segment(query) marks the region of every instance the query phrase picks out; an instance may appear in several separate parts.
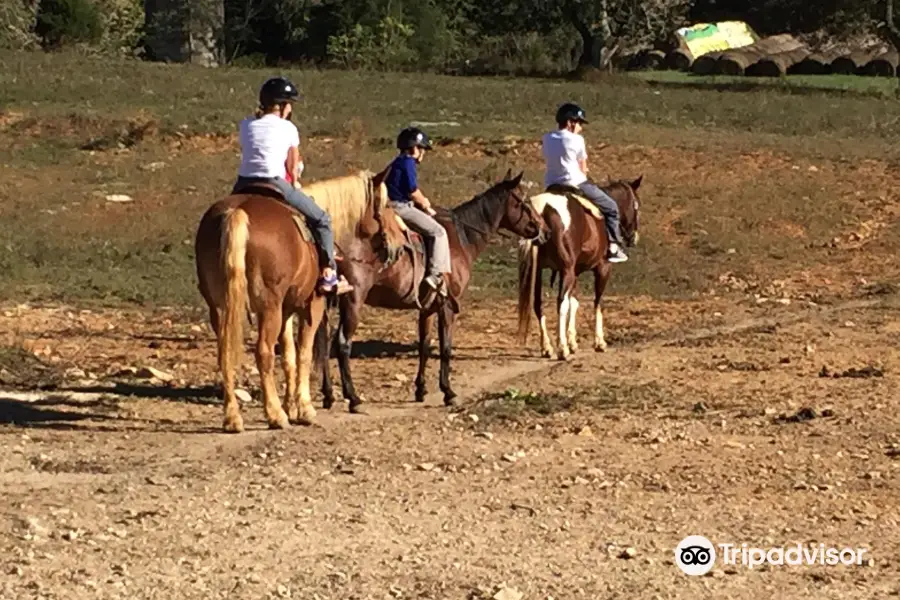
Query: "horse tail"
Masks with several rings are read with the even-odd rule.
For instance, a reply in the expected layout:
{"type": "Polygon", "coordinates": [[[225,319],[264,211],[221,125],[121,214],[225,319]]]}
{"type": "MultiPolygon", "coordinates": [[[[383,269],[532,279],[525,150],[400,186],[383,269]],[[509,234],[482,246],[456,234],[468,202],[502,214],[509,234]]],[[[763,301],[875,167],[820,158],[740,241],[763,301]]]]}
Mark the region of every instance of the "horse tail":
{"type": "Polygon", "coordinates": [[[538,269],[538,257],[539,247],[528,240],[523,240],[519,245],[518,296],[518,336],[523,343],[527,340],[534,306],[534,293],[538,269]]]}
{"type": "Polygon", "coordinates": [[[227,387],[229,381],[233,383],[233,374],[239,363],[243,344],[243,322],[247,307],[247,287],[246,256],[249,237],[249,216],[245,211],[237,208],[225,214],[220,247],[224,250],[223,261],[223,270],[226,285],[224,317],[221,323],[218,342],[219,366],[227,387]]]}

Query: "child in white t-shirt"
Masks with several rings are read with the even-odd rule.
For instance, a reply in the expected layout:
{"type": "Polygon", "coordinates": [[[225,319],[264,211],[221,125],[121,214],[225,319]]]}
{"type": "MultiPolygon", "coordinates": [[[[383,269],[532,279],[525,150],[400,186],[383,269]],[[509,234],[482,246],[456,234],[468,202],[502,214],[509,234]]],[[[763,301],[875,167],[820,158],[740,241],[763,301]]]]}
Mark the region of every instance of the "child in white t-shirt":
{"type": "Polygon", "coordinates": [[[334,248],[334,238],[329,215],[308,196],[301,191],[298,180],[303,168],[303,163],[299,153],[299,133],[297,127],[289,120],[292,110],[292,103],[300,96],[297,89],[289,80],[279,77],[266,80],[260,91],[260,108],[255,116],[248,117],[240,123],[239,134],[242,156],[235,191],[253,182],[267,182],[276,186],[284,197],[285,201],[304,215],[319,246],[326,256],[327,263],[322,271],[318,286],[320,293],[327,293],[337,289],[338,294],[353,290],[343,277],[338,278],[334,248]],[[293,184],[287,181],[288,171],[295,179],[293,184]]]}
{"type": "Polygon", "coordinates": [[[610,244],[607,259],[611,262],[625,262],[628,258],[622,249],[624,245],[620,231],[618,204],[612,198],[587,178],[587,156],[585,142],[581,134],[583,127],[587,122],[584,111],[575,104],[568,103],[562,105],[557,112],[556,119],[560,129],[544,134],[542,141],[542,150],[546,165],[545,182],[546,187],[556,184],[569,185],[577,188],[602,211],[607,229],[610,244]]]}

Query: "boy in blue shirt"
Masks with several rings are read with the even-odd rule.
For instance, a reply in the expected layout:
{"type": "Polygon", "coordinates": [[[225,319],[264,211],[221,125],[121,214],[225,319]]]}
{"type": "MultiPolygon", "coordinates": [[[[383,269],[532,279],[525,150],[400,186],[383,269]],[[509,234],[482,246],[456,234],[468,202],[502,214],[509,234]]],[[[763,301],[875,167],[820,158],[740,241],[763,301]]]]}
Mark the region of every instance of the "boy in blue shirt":
{"type": "Polygon", "coordinates": [[[436,291],[443,287],[445,275],[451,274],[451,259],[448,236],[444,228],[433,217],[436,213],[431,206],[430,202],[418,187],[417,176],[417,166],[422,160],[426,151],[433,148],[427,135],[418,128],[410,127],[401,131],[397,139],[397,147],[401,151],[391,164],[391,169],[385,181],[389,199],[389,204],[411,229],[422,235],[426,246],[427,268],[428,274],[424,281],[436,291]]]}

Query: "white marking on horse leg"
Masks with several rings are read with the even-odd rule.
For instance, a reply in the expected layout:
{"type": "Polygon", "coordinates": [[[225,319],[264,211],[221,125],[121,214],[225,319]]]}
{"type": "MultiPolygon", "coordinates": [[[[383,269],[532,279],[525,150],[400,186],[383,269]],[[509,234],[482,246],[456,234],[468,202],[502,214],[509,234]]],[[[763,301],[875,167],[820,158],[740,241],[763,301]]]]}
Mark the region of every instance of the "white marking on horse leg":
{"type": "Polygon", "coordinates": [[[595,336],[594,347],[595,351],[602,352],[606,350],[607,346],[605,339],[603,323],[603,318],[601,305],[598,303],[595,308],[595,336]]]}
{"type": "Polygon", "coordinates": [[[570,297],[568,293],[565,293],[559,306],[559,317],[558,336],[559,340],[558,357],[561,360],[566,360],[570,355],[567,338],[568,318],[570,303],[570,297]]]}
{"type": "Polygon", "coordinates": [[[546,320],[546,316],[542,315],[539,321],[541,338],[542,357],[547,358],[552,357],[553,349],[551,339],[548,332],[546,320]]]}
{"type": "Polygon", "coordinates": [[[575,297],[571,297],[569,310],[567,332],[569,349],[574,353],[578,350],[577,340],[577,336],[576,313],[580,305],[575,297]]]}

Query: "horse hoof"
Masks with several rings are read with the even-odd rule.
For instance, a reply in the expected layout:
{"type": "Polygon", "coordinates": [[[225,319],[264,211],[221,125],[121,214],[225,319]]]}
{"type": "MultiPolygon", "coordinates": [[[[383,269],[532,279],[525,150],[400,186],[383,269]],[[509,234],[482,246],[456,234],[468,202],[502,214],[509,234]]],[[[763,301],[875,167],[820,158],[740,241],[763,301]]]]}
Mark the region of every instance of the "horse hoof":
{"type": "Polygon", "coordinates": [[[283,413],[275,418],[268,419],[268,425],[269,429],[286,429],[290,427],[290,420],[287,414],[283,413]]]}
{"type": "Polygon", "coordinates": [[[603,343],[605,344],[595,344],[594,347],[595,352],[606,352],[607,348],[607,344],[603,343]]]}
{"type": "Polygon", "coordinates": [[[557,358],[560,361],[567,361],[570,359],[571,355],[567,352],[559,352],[557,358]]]}
{"type": "Polygon", "coordinates": [[[456,394],[449,395],[445,395],[444,399],[444,403],[445,407],[455,407],[459,405],[459,403],[456,398],[456,394]]]}
{"type": "Polygon", "coordinates": [[[350,414],[363,415],[367,415],[366,411],[362,407],[362,403],[350,403],[348,410],[350,414]]]}
{"type": "Polygon", "coordinates": [[[324,398],[323,399],[322,406],[324,410],[330,410],[333,408],[334,402],[334,398],[332,397],[326,397],[324,398]]]}
{"type": "Polygon", "coordinates": [[[541,354],[542,359],[543,358],[548,358],[546,359],[552,358],[553,354],[552,350],[548,349],[544,349],[541,354]]]}
{"type": "Polygon", "coordinates": [[[237,417],[235,418],[226,418],[223,424],[223,431],[226,433],[242,433],[244,430],[243,422],[241,417],[237,417]]]}

